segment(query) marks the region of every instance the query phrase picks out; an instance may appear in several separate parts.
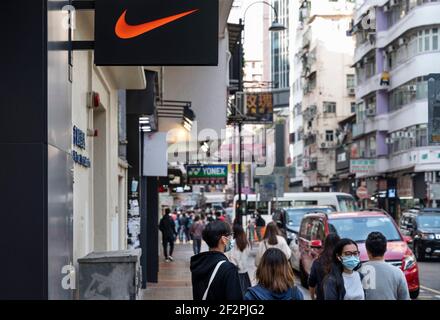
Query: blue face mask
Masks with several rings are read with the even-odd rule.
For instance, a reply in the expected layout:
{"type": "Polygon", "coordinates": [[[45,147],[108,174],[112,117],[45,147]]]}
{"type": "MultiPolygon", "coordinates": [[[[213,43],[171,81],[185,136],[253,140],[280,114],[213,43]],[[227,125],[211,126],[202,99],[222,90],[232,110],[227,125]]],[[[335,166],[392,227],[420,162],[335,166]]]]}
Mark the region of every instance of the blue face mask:
{"type": "Polygon", "coordinates": [[[349,270],[353,270],[360,264],[360,260],[359,257],[353,256],[349,256],[347,257],[341,257],[342,259],[342,263],[345,268],[349,270]]]}

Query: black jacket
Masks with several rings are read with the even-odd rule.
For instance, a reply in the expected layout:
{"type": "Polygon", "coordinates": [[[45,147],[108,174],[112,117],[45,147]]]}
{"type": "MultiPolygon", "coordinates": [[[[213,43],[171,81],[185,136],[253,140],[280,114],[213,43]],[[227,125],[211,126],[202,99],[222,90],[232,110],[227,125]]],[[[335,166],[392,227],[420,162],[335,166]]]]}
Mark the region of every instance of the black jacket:
{"type": "Polygon", "coordinates": [[[160,221],[159,228],[162,233],[163,239],[171,240],[175,240],[174,239],[175,234],[176,236],[175,223],[173,219],[170,215],[164,215],[160,221]]]}
{"type": "MultiPolygon", "coordinates": [[[[323,282],[323,291],[325,300],[344,300],[346,292],[344,283],[344,279],[343,279],[341,266],[337,265],[338,264],[333,264],[330,272],[325,278],[323,282]]],[[[359,271],[360,265],[354,269],[359,271]]],[[[363,277],[362,273],[359,273],[362,281],[363,277]]]]}
{"type": "Polygon", "coordinates": [[[207,300],[214,301],[237,300],[242,300],[243,298],[238,273],[237,267],[229,261],[225,255],[219,252],[210,251],[201,253],[192,257],[191,260],[190,268],[192,276],[193,300],[202,300],[204,294],[208,286],[209,280],[218,262],[225,259],[227,261],[221,265],[211,285],[207,295],[207,300]]]}

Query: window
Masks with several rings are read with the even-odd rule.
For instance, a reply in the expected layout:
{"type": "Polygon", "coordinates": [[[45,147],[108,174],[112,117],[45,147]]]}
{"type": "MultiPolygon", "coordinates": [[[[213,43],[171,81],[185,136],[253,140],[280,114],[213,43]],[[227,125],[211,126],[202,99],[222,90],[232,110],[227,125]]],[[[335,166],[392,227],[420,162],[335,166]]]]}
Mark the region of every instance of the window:
{"type": "Polygon", "coordinates": [[[424,44],[425,42],[424,49],[425,51],[429,51],[430,49],[430,30],[428,29],[427,28],[424,32],[424,44]]]}
{"type": "Polygon", "coordinates": [[[351,102],[351,113],[356,113],[356,103],[355,102],[351,102]]]}
{"type": "Polygon", "coordinates": [[[349,75],[346,75],[347,79],[347,87],[348,89],[356,87],[355,86],[355,75],[351,74],[347,74],[349,75]]]}
{"type": "Polygon", "coordinates": [[[324,101],[323,106],[324,113],[336,113],[336,102],[325,102],[324,101]]]}
{"type": "Polygon", "coordinates": [[[434,28],[433,30],[432,28],[432,48],[433,50],[437,50],[439,49],[438,38],[438,28],[434,28]]]}
{"type": "Polygon", "coordinates": [[[327,130],[325,136],[326,134],[326,141],[329,142],[333,142],[334,140],[334,131],[332,130],[327,130]]]}

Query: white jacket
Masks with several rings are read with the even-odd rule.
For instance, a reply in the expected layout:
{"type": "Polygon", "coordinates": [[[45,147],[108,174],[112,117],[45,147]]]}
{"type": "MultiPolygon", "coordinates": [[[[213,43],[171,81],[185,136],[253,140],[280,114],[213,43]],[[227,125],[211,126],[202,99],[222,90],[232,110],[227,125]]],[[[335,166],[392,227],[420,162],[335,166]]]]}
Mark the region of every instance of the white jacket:
{"type": "Polygon", "coordinates": [[[291,250],[288,245],[284,237],[280,236],[277,236],[277,241],[279,242],[275,245],[272,245],[268,244],[266,239],[261,242],[260,242],[257,254],[256,255],[255,262],[255,266],[259,267],[258,266],[263,255],[267,249],[272,248],[277,248],[284,252],[288,260],[290,259],[291,255],[291,250]]]}
{"type": "Polygon", "coordinates": [[[243,252],[239,250],[239,248],[235,245],[228,255],[228,257],[231,263],[232,263],[238,267],[238,272],[240,273],[244,273],[248,272],[248,261],[250,253],[249,246],[247,246],[243,252]]]}

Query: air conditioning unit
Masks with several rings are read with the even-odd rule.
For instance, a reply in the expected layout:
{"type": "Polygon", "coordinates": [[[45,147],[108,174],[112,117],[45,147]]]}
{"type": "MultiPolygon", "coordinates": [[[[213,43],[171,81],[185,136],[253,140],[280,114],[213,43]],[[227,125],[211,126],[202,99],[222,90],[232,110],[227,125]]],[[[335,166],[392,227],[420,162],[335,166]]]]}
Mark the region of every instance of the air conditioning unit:
{"type": "Polygon", "coordinates": [[[386,51],[389,53],[393,52],[395,50],[394,46],[390,45],[389,48],[388,46],[386,51]]]}
{"type": "Polygon", "coordinates": [[[350,87],[352,88],[348,88],[348,92],[350,96],[354,96],[355,95],[355,91],[356,91],[354,87],[350,87]]]}
{"type": "Polygon", "coordinates": [[[383,9],[384,12],[388,12],[390,9],[389,5],[388,4],[384,6],[383,9]]]}
{"type": "Polygon", "coordinates": [[[328,149],[333,147],[333,142],[325,142],[321,143],[321,149],[328,149]]]}
{"type": "Polygon", "coordinates": [[[398,41],[398,45],[401,46],[405,45],[407,42],[408,41],[404,38],[400,38],[398,41]]]}
{"type": "Polygon", "coordinates": [[[391,7],[399,5],[399,0],[390,0],[390,5],[391,7]]]}
{"type": "Polygon", "coordinates": [[[359,61],[356,65],[356,68],[360,69],[362,66],[360,62],[359,61]]]}
{"type": "Polygon", "coordinates": [[[367,109],[366,110],[366,116],[369,117],[374,117],[376,114],[376,110],[371,108],[367,109]]]}
{"type": "Polygon", "coordinates": [[[412,92],[416,92],[417,90],[417,86],[415,85],[408,85],[407,88],[408,91],[412,92]]]}
{"type": "Polygon", "coordinates": [[[386,144],[392,144],[393,143],[393,139],[391,138],[386,138],[385,140],[386,144]]]}
{"type": "Polygon", "coordinates": [[[367,64],[369,59],[366,57],[363,58],[363,63],[366,64],[367,64]]]}

